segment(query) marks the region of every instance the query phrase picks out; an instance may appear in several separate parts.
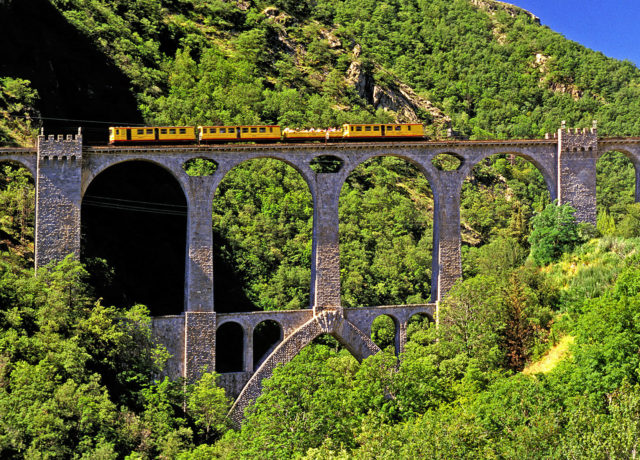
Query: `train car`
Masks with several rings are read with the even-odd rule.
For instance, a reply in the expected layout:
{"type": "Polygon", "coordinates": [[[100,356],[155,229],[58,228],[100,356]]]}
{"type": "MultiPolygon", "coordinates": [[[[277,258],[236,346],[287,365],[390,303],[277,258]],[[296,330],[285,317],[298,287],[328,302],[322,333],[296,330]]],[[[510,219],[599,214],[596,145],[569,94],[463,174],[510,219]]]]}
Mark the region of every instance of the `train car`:
{"type": "Polygon", "coordinates": [[[258,125],[254,126],[197,126],[199,142],[235,142],[239,141],[260,142],[276,142],[281,140],[281,130],[280,126],[274,125],[258,125]]]}
{"type": "Polygon", "coordinates": [[[343,137],[348,140],[378,140],[387,139],[391,140],[410,139],[420,139],[424,138],[424,129],[422,124],[405,123],[407,124],[343,124],[343,137]]]}
{"type": "Polygon", "coordinates": [[[282,139],[285,141],[297,141],[301,142],[308,141],[332,141],[341,140],[343,137],[343,133],[342,129],[328,128],[330,129],[299,129],[285,128],[282,132],[282,139]]]}
{"type": "Polygon", "coordinates": [[[109,144],[126,143],[143,143],[166,142],[170,143],[179,142],[196,142],[195,128],[190,126],[171,126],[167,127],[109,127],[109,144]]]}

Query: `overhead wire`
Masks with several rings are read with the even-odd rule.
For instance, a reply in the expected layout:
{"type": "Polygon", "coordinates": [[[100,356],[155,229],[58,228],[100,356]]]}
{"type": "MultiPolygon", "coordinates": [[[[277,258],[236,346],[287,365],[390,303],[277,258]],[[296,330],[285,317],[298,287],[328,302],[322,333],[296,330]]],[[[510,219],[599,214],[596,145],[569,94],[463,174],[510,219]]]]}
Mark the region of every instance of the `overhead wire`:
{"type": "Polygon", "coordinates": [[[187,206],[181,205],[133,200],[115,198],[109,197],[92,196],[88,195],[83,201],[83,204],[92,207],[106,208],[124,211],[144,212],[147,213],[178,216],[187,216],[187,206]],[[138,203],[136,204],[125,204],[127,203],[138,203]],[[168,208],[179,208],[177,209],[166,209],[168,208]]]}

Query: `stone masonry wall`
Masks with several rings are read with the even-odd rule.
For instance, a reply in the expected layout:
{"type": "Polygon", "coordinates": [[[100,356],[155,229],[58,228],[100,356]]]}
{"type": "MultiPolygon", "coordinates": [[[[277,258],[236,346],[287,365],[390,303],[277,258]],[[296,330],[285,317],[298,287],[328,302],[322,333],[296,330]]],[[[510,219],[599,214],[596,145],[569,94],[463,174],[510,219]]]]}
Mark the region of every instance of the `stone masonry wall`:
{"type": "Polygon", "coordinates": [[[567,203],[576,209],[575,217],[578,221],[596,224],[596,163],[598,156],[598,146],[597,131],[595,127],[590,129],[567,129],[563,127],[558,132],[558,198],[559,204],[567,203]]]}
{"type": "Polygon", "coordinates": [[[53,261],[59,261],[72,252],[78,256],[80,251],[80,223],[82,160],[82,137],[79,133],[77,136],[57,137],[50,136],[46,138],[42,135],[38,137],[36,190],[35,261],[36,269],[53,261]]]}

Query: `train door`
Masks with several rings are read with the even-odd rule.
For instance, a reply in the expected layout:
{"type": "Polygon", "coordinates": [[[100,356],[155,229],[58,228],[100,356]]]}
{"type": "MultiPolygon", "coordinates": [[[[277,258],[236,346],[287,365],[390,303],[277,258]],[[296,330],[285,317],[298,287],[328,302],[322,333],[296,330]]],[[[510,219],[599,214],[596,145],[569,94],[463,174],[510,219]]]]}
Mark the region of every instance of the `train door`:
{"type": "Polygon", "coordinates": [[[132,129],[127,128],[126,130],[125,128],[126,134],[126,140],[131,141],[132,139],[132,129]]]}
{"type": "Polygon", "coordinates": [[[236,138],[239,139],[241,138],[241,129],[240,127],[236,127],[236,138]]]}
{"type": "Polygon", "coordinates": [[[385,130],[386,126],[385,125],[381,125],[381,136],[385,136],[385,130]]]}
{"type": "Polygon", "coordinates": [[[155,128],[154,131],[155,139],[156,141],[159,140],[159,128],[155,128]]]}

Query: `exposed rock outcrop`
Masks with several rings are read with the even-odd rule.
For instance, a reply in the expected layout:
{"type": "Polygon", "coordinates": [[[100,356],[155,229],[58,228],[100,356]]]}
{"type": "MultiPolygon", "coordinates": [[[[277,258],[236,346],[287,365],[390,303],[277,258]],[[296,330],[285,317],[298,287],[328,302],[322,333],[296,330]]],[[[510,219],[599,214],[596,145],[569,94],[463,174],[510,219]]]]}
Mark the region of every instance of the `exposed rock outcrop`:
{"type": "Polygon", "coordinates": [[[495,0],[470,0],[473,5],[490,13],[494,13],[499,10],[506,11],[510,16],[515,17],[520,14],[525,14],[527,15],[538,24],[540,23],[540,18],[536,16],[532,13],[526,10],[516,6],[508,3],[495,0]]]}
{"type": "Polygon", "coordinates": [[[425,122],[419,114],[426,112],[432,117],[432,121],[437,124],[450,122],[450,118],[445,115],[442,111],[425,98],[420,96],[409,86],[396,79],[392,85],[385,85],[377,84],[374,78],[362,68],[362,63],[357,59],[360,55],[361,49],[357,44],[353,51],[353,55],[356,59],[351,63],[346,76],[347,84],[355,89],[358,95],[376,108],[392,111],[397,114],[396,121],[403,122],[425,122]]]}

